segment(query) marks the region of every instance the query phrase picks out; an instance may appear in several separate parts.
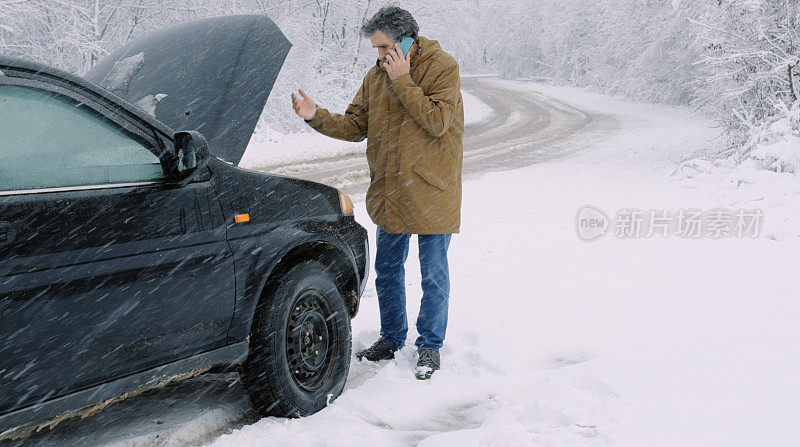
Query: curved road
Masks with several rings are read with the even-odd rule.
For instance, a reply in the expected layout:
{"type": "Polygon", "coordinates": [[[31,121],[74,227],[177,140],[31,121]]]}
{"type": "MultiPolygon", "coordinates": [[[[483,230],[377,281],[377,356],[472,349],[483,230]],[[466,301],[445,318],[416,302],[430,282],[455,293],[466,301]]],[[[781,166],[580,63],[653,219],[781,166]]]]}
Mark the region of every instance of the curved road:
{"type": "MultiPolygon", "coordinates": [[[[8,445],[84,445],[163,446],[207,443],[226,432],[258,420],[249,404],[236,374],[232,373],[208,374],[147,392],[110,406],[91,418],[83,420],[74,418],[62,422],[53,429],[31,434],[27,438],[13,442],[0,442],[0,447],[8,445]]],[[[519,91],[487,78],[462,78],[462,88],[493,108],[493,113],[482,122],[467,126],[465,133],[463,175],[465,179],[487,172],[511,169],[560,158],[580,150],[586,142],[614,126],[613,118],[606,115],[591,114],[537,93],[519,91]]],[[[369,177],[364,153],[324,158],[309,162],[258,167],[262,170],[314,180],[338,187],[349,194],[366,192],[369,177]]]]}
{"type": "MultiPolygon", "coordinates": [[[[580,149],[573,137],[600,130],[611,124],[612,117],[585,112],[548,97],[532,92],[524,92],[501,85],[489,78],[475,77],[462,78],[462,89],[472,94],[490,107],[494,111],[483,121],[465,127],[462,177],[466,179],[483,173],[517,168],[565,156],[580,149]]],[[[302,178],[327,184],[339,188],[349,194],[364,193],[369,185],[369,173],[365,155],[361,153],[327,157],[305,162],[258,166],[257,170],[302,178]]]]}

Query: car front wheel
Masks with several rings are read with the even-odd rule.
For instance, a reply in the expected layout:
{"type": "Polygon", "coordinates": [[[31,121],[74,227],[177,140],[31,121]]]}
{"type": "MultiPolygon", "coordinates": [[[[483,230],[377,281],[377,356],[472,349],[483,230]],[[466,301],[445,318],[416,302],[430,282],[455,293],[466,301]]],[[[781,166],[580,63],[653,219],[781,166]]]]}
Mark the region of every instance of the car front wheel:
{"type": "Polygon", "coordinates": [[[250,353],[242,368],[243,382],[253,405],[265,416],[300,417],[315,413],[341,394],[348,374],[351,349],[350,319],[343,299],[331,277],[322,264],[316,261],[306,261],[293,267],[280,280],[278,286],[262,297],[255,311],[250,340],[250,353]]]}

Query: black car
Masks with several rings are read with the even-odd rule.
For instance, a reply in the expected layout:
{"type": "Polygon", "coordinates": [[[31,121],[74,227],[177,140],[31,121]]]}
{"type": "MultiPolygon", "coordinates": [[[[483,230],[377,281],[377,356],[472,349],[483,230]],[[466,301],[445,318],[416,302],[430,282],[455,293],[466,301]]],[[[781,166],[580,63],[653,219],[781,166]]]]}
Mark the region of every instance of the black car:
{"type": "Polygon", "coordinates": [[[315,413],[343,391],[351,356],[350,319],[356,314],[368,271],[368,232],[354,220],[350,198],[326,185],[283,176],[253,172],[237,167],[291,45],[267,16],[226,16],[167,28],[134,41],[99,62],[82,78],[33,62],[0,56],[0,440],[75,415],[86,415],[127,396],[222,365],[238,365],[253,405],[265,415],[300,416],[315,413]]]}

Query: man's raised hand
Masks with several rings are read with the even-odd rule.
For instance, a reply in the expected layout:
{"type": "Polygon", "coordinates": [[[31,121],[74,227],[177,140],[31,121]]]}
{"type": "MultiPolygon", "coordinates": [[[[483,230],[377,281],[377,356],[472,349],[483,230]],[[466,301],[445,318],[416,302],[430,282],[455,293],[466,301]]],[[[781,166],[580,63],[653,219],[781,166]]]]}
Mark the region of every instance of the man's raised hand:
{"type": "Polygon", "coordinates": [[[302,99],[292,92],[292,101],[295,112],[301,117],[306,120],[312,120],[316,114],[317,107],[313,100],[301,89],[298,90],[302,99]]]}

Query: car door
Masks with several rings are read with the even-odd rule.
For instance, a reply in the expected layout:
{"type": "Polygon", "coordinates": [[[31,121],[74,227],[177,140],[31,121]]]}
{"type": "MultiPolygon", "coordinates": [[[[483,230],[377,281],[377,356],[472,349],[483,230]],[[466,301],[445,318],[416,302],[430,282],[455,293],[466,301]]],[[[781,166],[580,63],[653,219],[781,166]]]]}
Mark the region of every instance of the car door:
{"type": "Polygon", "coordinates": [[[225,239],[224,220],[208,177],[179,188],[165,176],[159,156],[163,156],[155,131],[77,88],[72,90],[35,80],[0,77],[0,296],[0,414],[223,345],[234,308],[233,264],[230,249],[225,239]]]}

